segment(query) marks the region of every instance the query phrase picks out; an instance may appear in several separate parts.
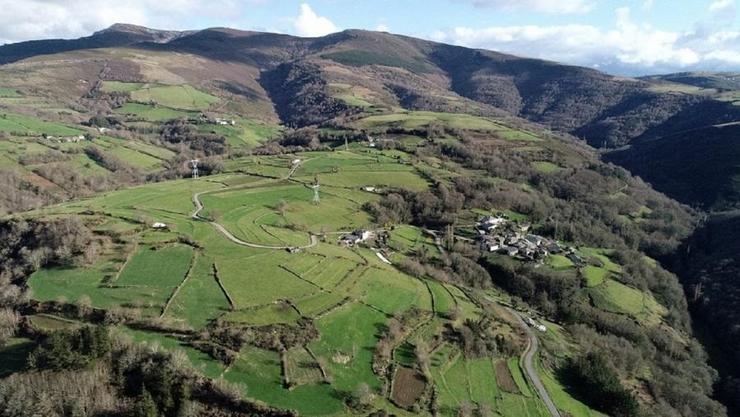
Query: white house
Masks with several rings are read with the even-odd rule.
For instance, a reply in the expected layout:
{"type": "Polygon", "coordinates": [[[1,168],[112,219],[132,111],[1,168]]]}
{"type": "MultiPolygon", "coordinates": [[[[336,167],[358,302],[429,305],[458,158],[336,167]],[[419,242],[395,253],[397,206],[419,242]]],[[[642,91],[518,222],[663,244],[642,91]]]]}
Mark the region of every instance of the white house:
{"type": "Polygon", "coordinates": [[[166,229],[169,227],[164,223],[160,222],[156,222],[152,224],[152,228],[154,229],[163,230],[161,229],[166,229]]]}

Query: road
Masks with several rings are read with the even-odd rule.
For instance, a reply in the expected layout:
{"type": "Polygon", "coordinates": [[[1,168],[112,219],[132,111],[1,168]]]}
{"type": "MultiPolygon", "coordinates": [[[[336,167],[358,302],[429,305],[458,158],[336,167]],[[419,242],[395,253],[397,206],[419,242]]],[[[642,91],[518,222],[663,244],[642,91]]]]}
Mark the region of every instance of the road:
{"type": "MultiPolygon", "coordinates": [[[[193,194],[192,200],[196,209],[191,215],[193,219],[206,221],[228,239],[234,243],[248,247],[264,249],[286,250],[292,248],[304,249],[313,247],[318,244],[318,237],[310,233],[309,244],[302,246],[275,246],[249,242],[239,239],[230,232],[220,223],[203,218],[200,214],[204,207],[200,198],[204,194],[209,192],[207,191],[193,194]]],[[[283,179],[286,180],[290,178],[301,164],[300,162],[293,165],[288,173],[283,179]]]]}
{"type": "Polygon", "coordinates": [[[560,413],[549,395],[537,372],[534,362],[536,356],[539,349],[539,342],[537,337],[533,330],[525,321],[521,314],[508,307],[505,308],[515,316],[526,333],[529,340],[528,345],[523,355],[523,367],[530,381],[535,388],[538,394],[548,409],[552,417],[561,417],[560,413]]]}

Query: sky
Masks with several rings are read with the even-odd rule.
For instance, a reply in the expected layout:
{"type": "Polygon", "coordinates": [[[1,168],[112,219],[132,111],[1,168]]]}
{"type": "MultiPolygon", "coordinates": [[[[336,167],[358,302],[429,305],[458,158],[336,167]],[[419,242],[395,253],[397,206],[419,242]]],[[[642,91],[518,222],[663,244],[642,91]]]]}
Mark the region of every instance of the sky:
{"type": "Polygon", "coordinates": [[[350,28],[386,31],[442,42],[591,67],[615,74],[639,75],[698,70],[725,71],[740,71],[740,0],[295,0],[0,0],[0,44],[36,39],[81,37],[119,22],[143,25],[152,28],[186,30],[221,27],[285,33],[300,36],[320,36],[350,28]]]}

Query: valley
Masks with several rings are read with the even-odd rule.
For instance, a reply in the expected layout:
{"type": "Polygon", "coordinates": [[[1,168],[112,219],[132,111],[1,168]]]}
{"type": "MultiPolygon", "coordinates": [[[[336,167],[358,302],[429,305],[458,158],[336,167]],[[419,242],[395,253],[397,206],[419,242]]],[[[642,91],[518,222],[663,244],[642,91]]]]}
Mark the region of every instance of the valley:
{"type": "Polygon", "coordinates": [[[0,255],[5,261],[0,267],[0,402],[30,409],[47,398],[54,415],[67,415],[63,404],[85,404],[85,415],[146,415],[142,403],[158,415],[247,416],[631,416],[726,416],[726,410],[712,395],[717,375],[693,334],[687,299],[677,277],[663,268],[700,224],[701,212],[668,197],[700,207],[730,208],[735,202],[729,146],[737,110],[731,100],[655,87],[666,80],[619,79],[595,71],[375,32],[347,31],[313,39],[222,29],[172,33],[118,25],[81,40],[0,46],[0,255]],[[667,172],[696,172],[684,162],[691,156],[713,157],[723,155],[701,179],[703,187],[687,186],[667,172]],[[698,147],[694,131],[701,131],[711,151],[665,152],[679,140],[698,147]],[[506,234],[481,232],[484,219],[506,219],[506,234]],[[605,158],[631,170],[605,162],[592,146],[609,148],[605,158]],[[198,160],[199,178],[191,178],[192,160],[198,160]]]}

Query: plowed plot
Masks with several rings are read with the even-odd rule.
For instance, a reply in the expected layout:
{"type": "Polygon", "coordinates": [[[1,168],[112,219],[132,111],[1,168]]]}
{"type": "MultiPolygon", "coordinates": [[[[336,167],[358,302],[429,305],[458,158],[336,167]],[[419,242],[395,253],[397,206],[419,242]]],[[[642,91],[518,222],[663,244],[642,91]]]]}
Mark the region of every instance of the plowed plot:
{"type": "Polygon", "coordinates": [[[495,371],[497,383],[502,390],[510,393],[519,394],[520,392],[518,387],[508,368],[506,361],[500,360],[495,363],[495,371]]]}
{"type": "Polygon", "coordinates": [[[409,407],[416,403],[423,393],[425,388],[425,382],[421,375],[409,368],[403,367],[399,367],[395,373],[392,392],[392,400],[401,407],[409,407]]]}

